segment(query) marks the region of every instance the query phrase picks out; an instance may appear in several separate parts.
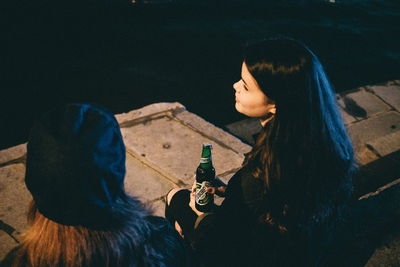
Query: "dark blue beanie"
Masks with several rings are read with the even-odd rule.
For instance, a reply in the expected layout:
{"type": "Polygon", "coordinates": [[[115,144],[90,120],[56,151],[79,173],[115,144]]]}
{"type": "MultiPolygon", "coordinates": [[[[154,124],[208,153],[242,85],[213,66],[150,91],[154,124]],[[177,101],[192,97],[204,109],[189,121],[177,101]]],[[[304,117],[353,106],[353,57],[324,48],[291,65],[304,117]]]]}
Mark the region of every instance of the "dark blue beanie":
{"type": "Polygon", "coordinates": [[[27,161],[25,182],[40,212],[46,217],[58,223],[69,225],[79,225],[90,226],[98,224],[112,215],[115,208],[115,203],[125,196],[124,188],[125,166],[125,148],[118,124],[113,114],[102,108],[84,104],[70,104],[45,114],[33,127],[27,146],[27,161]]]}

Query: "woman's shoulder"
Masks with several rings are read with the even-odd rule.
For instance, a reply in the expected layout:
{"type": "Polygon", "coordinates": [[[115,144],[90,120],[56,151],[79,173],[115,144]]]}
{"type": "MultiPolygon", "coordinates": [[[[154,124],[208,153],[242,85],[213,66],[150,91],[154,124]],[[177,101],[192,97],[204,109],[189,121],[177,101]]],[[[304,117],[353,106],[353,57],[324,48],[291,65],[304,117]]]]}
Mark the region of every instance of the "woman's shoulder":
{"type": "Polygon", "coordinates": [[[255,178],[248,166],[244,166],[236,172],[229,181],[228,183],[228,187],[230,184],[241,185],[241,184],[248,185],[246,184],[258,186],[264,182],[260,179],[255,178]]]}
{"type": "Polygon", "coordinates": [[[259,199],[263,197],[265,189],[265,183],[263,179],[255,178],[251,171],[248,167],[244,166],[232,177],[228,184],[228,190],[229,187],[234,188],[235,191],[240,193],[245,201],[250,201],[254,199],[259,199]]]}
{"type": "Polygon", "coordinates": [[[264,182],[260,179],[255,178],[247,167],[243,167],[233,176],[229,182],[226,190],[225,199],[222,204],[220,209],[224,214],[228,214],[229,217],[244,217],[249,218],[250,213],[258,212],[262,208],[263,204],[264,193],[265,189],[264,182]]]}

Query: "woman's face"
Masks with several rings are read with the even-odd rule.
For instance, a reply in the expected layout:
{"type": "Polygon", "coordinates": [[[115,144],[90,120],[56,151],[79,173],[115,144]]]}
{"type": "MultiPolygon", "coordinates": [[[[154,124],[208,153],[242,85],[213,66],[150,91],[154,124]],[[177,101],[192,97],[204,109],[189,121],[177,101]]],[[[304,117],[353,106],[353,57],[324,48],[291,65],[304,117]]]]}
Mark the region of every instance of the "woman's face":
{"type": "Polygon", "coordinates": [[[246,65],[243,61],[241,73],[241,79],[232,86],[235,90],[236,102],[235,107],[237,111],[241,113],[250,117],[257,117],[261,118],[265,117],[268,113],[275,113],[275,105],[261,90],[258,84],[248,70],[246,65]]]}

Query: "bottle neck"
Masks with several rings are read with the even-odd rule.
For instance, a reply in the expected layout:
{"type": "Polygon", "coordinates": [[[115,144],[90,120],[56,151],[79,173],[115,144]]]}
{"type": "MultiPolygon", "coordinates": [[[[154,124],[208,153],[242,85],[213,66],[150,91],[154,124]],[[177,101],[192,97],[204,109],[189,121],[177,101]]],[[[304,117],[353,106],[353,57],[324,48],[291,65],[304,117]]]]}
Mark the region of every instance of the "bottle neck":
{"type": "Polygon", "coordinates": [[[208,169],[212,167],[212,161],[211,150],[211,146],[204,146],[203,148],[201,157],[200,162],[200,167],[206,169],[208,169]]]}

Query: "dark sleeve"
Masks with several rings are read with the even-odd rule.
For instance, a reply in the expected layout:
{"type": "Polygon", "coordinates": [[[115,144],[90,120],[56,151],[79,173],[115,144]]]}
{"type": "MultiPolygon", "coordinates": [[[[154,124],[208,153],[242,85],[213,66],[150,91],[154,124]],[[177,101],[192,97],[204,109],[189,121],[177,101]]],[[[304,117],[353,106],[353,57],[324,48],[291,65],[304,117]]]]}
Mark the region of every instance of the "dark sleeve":
{"type": "Polygon", "coordinates": [[[149,266],[190,266],[190,260],[189,249],[177,231],[174,229],[172,227],[166,219],[161,217],[155,216],[149,216],[148,219],[152,226],[150,237],[147,241],[147,249],[145,249],[148,253],[152,254],[147,257],[149,261],[149,266]]]}
{"type": "Polygon", "coordinates": [[[232,210],[237,209],[243,204],[243,194],[241,186],[241,182],[243,170],[241,169],[232,177],[228,183],[225,193],[225,198],[220,207],[218,211],[222,214],[225,213],[230,213],[232,210]]]}
{"type": "Polygon", "coordinates": [[[200,254],[199,257],[202,254],[206,255],[209,257],[217,250],[216,246],[215,239],[218,235],[218,228],[217,214],[213,213],[205,214],[197,219],[200,219],[196,223],[192,243],[190,244],[195,254],[195,257],[193,258],[197,258],[196,254],[200,254]],[[210,240],[213,240],[214,244],[211,244],[210,240]]]}
{"type": "Polygon", "coordinates": [[[253,219],[251,215],[254,209],[258,209],[260,207],[264,190],[263,184],[260,180],[256,179],[246,169],[241,169],[232,177],[227,186],[225,199],[219,208],[215,213],[207,214],[199,221],[196,221],[194,234],[194,239],[191,245],[194,252],[194,259],[206,258],[205,266],[245,266],[247,263],[239,264],[238,260],[246,259],[246,256],[252,243],[249,233],[253,219]]]}
{"type": "Polygon", "coordinates": [[[219,211],[227,216],[234,216],[239,217],[248,216],[251,214],[255,216],[261,212],[263,208],[264,188],[265,188],[263,180],[255,178],[246,168],[242,168],[232,177],[228,184],[226,191],[226,197],[222,204],[219,211]]]}
{"type": "Polygon", "coordinates": [[[232,223],[227,224],[225,220],[229,219],[225,216],[225,211],[229,213],[230,207],[236,206],[235,202],[241,202],[235,197],[240,189],[240,175],[235,174],[230,180],[227,186],[226,197],[222,205],[213,213],[207,213],[198,217],[195,223],[195,229],[193,233],[193,238],[190,244],[192,250],[194,263],[199,266],[226,266],[225,262],[219,262],[229,257],[226,250],[227,246],[226,241],[227,243],[226,235],[231,232],[233,225],[232,223]],[[226,201],[227,205],[223,205],[226,201]]]}

